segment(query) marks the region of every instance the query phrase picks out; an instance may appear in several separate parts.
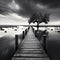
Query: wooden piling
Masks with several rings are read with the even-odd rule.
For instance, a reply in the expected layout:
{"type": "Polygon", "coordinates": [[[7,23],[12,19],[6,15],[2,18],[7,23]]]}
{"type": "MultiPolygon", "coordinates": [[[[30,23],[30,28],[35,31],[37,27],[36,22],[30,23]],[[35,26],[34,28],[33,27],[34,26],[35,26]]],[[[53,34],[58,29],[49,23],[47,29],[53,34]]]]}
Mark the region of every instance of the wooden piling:
{"type": "Polygon", "coordinates": [[[23,40],[25,35],[24,31],[23,30],[23,40]]]}
{"type": "Polygon", "coordinates": [[[47,38],[46,34],[44,35],[43,36],[43,44],[44,44],[43,48],[47,54],[46,45],[46,38],[47,38]]]}
{"type": "Polygon", "coordinates": [[[18,48],[18,35],[15,35],[15,47],[17,51],[18,48]]]}

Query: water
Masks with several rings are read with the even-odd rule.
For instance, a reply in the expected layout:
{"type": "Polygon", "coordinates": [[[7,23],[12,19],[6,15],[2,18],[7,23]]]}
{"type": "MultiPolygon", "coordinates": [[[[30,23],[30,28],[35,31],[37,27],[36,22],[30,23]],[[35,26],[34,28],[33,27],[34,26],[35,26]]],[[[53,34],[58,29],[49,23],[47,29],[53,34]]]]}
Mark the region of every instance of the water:
{"type": "Polygon", "coordinates": [[[0,60],[10,60],[12,56],[12,55],[15,51],[15,38],[13,37],[7,36],[3,36],[5,37],[0,38],[0,60]]]}
{"type": "MultiPolygon", "coordinates": [[[[0,60],[11,60],[11,58],[13,55],[15,51],[15,35],[18,34],[18,35],[22,34],[22,30],[23,31],[27,28],[23,27],[19,27],[16,32],[15,30],[16,28],[11,29],[13,28],[4,28],[4,31],[1,31],[0,29],[0,60]],[[6,31],[8,32],[5,32],[6,31]]],[[[47,29],[48,31],[48,35],[47,42],[46,47],[47,45],[47,51],[48,55],[51,59],[52,60],[60,60],[60,33],[55,31],[54,28],[52,31],[51,28],[42,28],[44,29],[40,28],[39,29],[43,30],[47,29]]]]}
{"type": "Polygon", "coordinates": [[[27,27],[22,27],[24,26],[17,28],[2,28],[5,30],[1,31],[3,30],[0,30],[0,60],[11,60],[12,57],[15,52],[15,35],[21,35],[22,33],[26,28],[27,27]]]}
{"type": "Polygon", "coordinates": [[[49,31],[48,37],[47,40],[47,48],[48,54],[51,58],[53,60],[60,60],[60,33],[58,32],[53,31],[49,31]]]}
{"type": "MultiPolygon", "coordinates": [[[[49,28],[45,27],[41,27],[38,29],[43,31],[46,30],[48,31],[48,36],[46,42],[47,53],[51,60],[60,60],[60,33],[54,28],[56,27],[47,27],[49,28]]],[[[34,27],[35,31],[37,28],[34,27]]]]}

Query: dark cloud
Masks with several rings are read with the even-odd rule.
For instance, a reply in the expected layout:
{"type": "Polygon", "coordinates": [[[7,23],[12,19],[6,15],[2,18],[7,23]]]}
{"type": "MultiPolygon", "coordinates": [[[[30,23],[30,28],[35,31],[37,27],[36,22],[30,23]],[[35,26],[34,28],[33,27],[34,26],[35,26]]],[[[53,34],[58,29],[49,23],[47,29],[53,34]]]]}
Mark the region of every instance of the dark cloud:
{"type": "Polygon", "coordinates": [[[11,14],[12,10],[10,8],[3,6],[5,7],[1,6],[0,7],[0,14],[8,14],[10,12],[11,14]]]}
{"type": "Polygon", "coordinates": [[[38,3],[36,1],[32,0],[15,0],[17,4],[18,3],[22,9],[21,8],[19,12],[18,10],[18,14],[22,14],[21,15],[29,17],[30,16],[35,12],[41,11],[41,8],[38,8],[37,5],[38,3]]]}
{"type": "Polygon", "coordinates": [[[0,14],[8,14],[8,12],[12,12],[10,8],[9,9],[8,4],[13,0],[0,0],[0,14]]]}
{"type": "Polygon", "coordinates": [[[18,11],[14,11],[8,7],[8,5],[11,1],[12,3],[12,0],[0,0],[0,13],[2,13],[2,14],[6,12],[11,12],[11,11],[19,14],[25,16],[29,16],[35,12],[40,11],[42,9],[40,8],[39,8],[35,5],[40,4],[44,5],[42,6],[47,6],[47,10],[49,7],[50,9],[54,8],[52,9],[56,8],[60,8],[60,0],[15,0],[16,3],[20,5],[19,6],[23,9],[21,9],[18,11]]]}
{"type": "MultiPolygon", "coordinates": [[[[10,13],[13,12],[25,17],[30,17],[34,12],[47,11],[56,16],[60,17],[60,12],[59,14],[60,10],[60,0],[15,0],[15,2],[19,5],[20,9],[21,10],[15,11],[14,12],[14,8],[12,11],[12,9],[8,7],[8,4],[12,2],[12,0],[0,0],[0,14],[6,14],[10,12],[10,13]],[[37,4],[42,4],[40,6],[37,4]],[[45,7],[46,7],[46,8],[45,9],[45,7]]],[[[52,17],[52,16],[51,15],[51,17],[52,17]]]]}
{"type": "MultiPolygon", "coordinates": [[[[17,13],[22,15],[25,16],[30,16],[32,13],[43,10],[44,12],[45,8],[43,9],[37,7],[36,5],[38,4],[42,4],[42,6],[46,6],[47,7],[46,10],[53,9],[57,8],[55,9],[60,8],[60,0],[15,0],[17,4],[18,3],[22,9],[19,9],[21,10],[17,13]]],[[[48,12],[49,12],[49,11],[48,10],[48,12]]],[[[51,12],[52,12],[52,11],[51,10],[51,12]]]]}
{"type": "Polygon", "coordinates": [[[24,5],[28,3],[28,6],[32,1],[33,5],[35,2],[35,4],[39,3],[45,5],[46,5],[50,8],[60,8],[60,0],[16,0],[20,5],[24,5]]]}
{"type": "Polygon", "coordinates": [[[60,8],[60,0],[32,0],[36,3],[42,3],[44,5],[48,5],[50,9],[51,8],[60,8]]]}
{"type": "Polygon", "coordinates": [[[24,16],[31,16],[29,15],[33,13],[34,11],[35,13],[35,9],[36,10],[33,2],[27,0],[23,1],[25,0],[16,0],[18,4],[19,4],[22,9],[20,9],[20,11],[18,13],[24,16]]]}

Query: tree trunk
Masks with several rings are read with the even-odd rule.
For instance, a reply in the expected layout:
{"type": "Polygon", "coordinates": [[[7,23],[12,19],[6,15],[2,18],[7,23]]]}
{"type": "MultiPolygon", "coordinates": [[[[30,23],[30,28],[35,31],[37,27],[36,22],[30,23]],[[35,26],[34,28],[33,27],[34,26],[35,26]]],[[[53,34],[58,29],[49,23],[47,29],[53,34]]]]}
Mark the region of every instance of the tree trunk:
{"type": "Polygon", "coordinates": [[[39,29],[39,22],[37,22],[37,32],[39,29]]]}

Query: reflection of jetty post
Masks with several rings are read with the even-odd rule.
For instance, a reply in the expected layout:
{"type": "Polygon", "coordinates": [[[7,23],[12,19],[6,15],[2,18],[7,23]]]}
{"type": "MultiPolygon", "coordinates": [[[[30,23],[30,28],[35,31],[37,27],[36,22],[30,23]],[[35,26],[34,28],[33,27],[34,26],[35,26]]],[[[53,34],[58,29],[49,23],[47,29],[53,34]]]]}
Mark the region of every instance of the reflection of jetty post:
{"type": "Polygon", "coordinates": [[[18,35],[15,35],[15,47],[17,51],[18,48],[18,35]]]}
{"type": "Polygon", "coordinates": [[[47,52],[46,49],[46,39],[47,37],[45,33],[43,36],[43,42],[44,46],[43,47],[45,51],[46,52],[47,52]]]}

